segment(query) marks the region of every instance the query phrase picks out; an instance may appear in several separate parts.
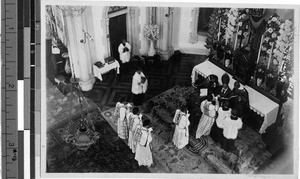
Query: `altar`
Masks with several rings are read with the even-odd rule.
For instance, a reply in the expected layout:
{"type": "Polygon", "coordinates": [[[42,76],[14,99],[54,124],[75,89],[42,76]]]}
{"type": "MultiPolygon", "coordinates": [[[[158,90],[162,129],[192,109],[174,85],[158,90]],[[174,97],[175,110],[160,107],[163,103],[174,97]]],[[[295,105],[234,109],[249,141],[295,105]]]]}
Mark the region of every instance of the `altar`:
{"type": "MultiPolygon", "coordinates": [[[[249,95],[250,109],[252,110],[264,118],[264,120],[260,128],[259,132],[260,134],[264,133],[267,128],[268,127],[272,124],[276,122],[276,120],[279,108],[279,105],[249,86],[246,85],[245,88],[248,91],[249,95]]],[[[208,60],[205,61],[195,66],[192,71],[191,77],[192,79],[192,83],[194,83],[197,79],[198,74],[199,74],[204,77],[208,77],[209,75],[213,74],[217,75],[220,80],[221,76],[226,72],[208,60]]],[[[229,87],[232,89],[234,85],[235,79],[233,79],[232,75],[228,74],[230,77],[229,87]]]]}
{"type": "Polygon", "coordinates": [[[116,60],[114,60],[114,62],[109,64],[109,63],[106,62],[103,67],[98,67],[98,66],[94,64],[93,66],[94,76],[98,78],[101,82],[103,80],[102,75],[114,69],[115,69],[117,74],[121,73],[120,72],[119,70],[120,66],[119,62],[116,60]]]}

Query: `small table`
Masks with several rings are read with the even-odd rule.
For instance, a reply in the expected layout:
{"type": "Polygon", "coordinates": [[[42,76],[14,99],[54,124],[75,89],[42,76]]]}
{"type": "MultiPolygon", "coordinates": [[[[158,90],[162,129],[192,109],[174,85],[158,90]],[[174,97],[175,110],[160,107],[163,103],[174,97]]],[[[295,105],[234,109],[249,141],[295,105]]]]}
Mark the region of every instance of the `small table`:
{"type": "Polygon", "coordinates": [[[117,72],[118,75],[120,72],[119,70],[120,66],[119,62],[116,59],[114,62],[110,64],[106,63],[105,64],[104,66],[99,68],[95,65],[93,65],[94,76],[96,77],[101,81],[103,81],[102,75],[105,74],[113,69],[115,69],[117,72]]]}

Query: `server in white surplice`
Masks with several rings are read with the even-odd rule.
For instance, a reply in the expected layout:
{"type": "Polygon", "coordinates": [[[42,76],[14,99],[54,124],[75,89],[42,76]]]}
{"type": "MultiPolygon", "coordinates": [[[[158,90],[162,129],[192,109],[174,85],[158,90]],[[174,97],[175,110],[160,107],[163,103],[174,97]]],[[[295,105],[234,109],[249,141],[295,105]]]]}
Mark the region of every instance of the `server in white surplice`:
{"type": "Polygon", "coordinates": [[[127,40],[123,39],[118,48],[118,51],[120,55],[120,59],[122,63],[125,63],[130,61],[130,57],[131,47],[129,43],[125,41],[127,40]]]}
{"type": "Polygon", "coordinates": [[[136,147],[135,160],[137,160],[139,165],[139,166],[144,165],[149,167],[152,165],[153,161],[153,159],[150,144],[151,146],[152,136],[151,131],[153,130],[150,126],[149,128],[150,120],[146,120],[144,121],[143,122],[143,126],[137,129],[136,134],[137,145],[136,147]]]}
{"type": "Polygon", "coordinates": [[[173,140],[172,140],[175,146],[179,149],[181,149],[187,145],[189,140],[189,132],[188,127],[190,124],[189,119],[188,119],[190,114],[189,114],[187,110],[182,110],[186,112],[182,112],[181,110],[177,109],[175,115],[173,119],[173,122],[176,124],[174,133],[173,138],[173,140]]]}
{"type": "Polygon", "coordinates": [[[141,69],[142,68],[138,68],[134,75],[132,79],[132,86],[131,90],[133,95],[133,102],[134,106],[138,106],[142,104],[144,99],[143,100],[145,92],[146,93],[148,85],[148,82],[144,74],[141,69]]]}

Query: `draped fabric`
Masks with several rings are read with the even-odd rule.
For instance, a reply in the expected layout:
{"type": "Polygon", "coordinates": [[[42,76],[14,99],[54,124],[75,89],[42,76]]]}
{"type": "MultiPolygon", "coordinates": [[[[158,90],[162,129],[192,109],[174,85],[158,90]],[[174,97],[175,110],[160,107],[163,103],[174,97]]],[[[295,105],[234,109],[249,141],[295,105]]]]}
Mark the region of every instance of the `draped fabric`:
{"type": "Polygon", "coordinates": [[[135,115],[131,112],[127,114],[127,119],[129,134],[128,141],[128,145],[131,150],[132,148],[132,152],[135,153],[135,148],[134,137],[137,127],[137,126],[142,124],[141,118],[139,116],[135,115]]]}
{"type": "Polygon", "coordinates": [[[114,116],[115,114],[116,118],[119,118],[120,116],[120,108],[126,106],[122,103],[118,102],[117,103],[115,107],[114,116]]]}
{"type": "Polygon", "coordinates": [[[67,41],[65,31],[65,25],[63,13],[61,9],[60,10],[58,6],[52,6],[52,11],[55,21],[55,26],[56,34],[58,37],[62,42],[66,47],[67,45],[67,41]]]}
{"type": "Polygon", "coordinates": [[[175,115],[173,119],[173,121],[176,125],[173,137],[173,140],[172,140],[175,146],[179,149],[181,149],[187,145],[189,140],[189,132],[188,127],[190,124],[189,119],[188,119],[190,114],[186,114],[181,111],[178,109],[177,108],[175,115]]]}
{"type": "Polygon", "coordinates": [[[153,160],[152,153],[150,148],[150,144],[152,140],[152,136],[151,131],[154,129],[150,128],[148,129],[144,127],[143,126],[140,130],[140,137],[137,142],[136,148],[135,159],[136,160],[138,161],[139,166],[144,165],[150,167],[153,162],[153,160]]]}
{"type": "Polygon", "coordinates": [[[203,114],[202,115],[199,123],[198,126],[196,133],[196,138],[199,138],[204,135],[209,135],[210,133],[211,127],[213,126],[215,119],[216,112],[215,107],[212,103],[206,100],[201,103],[201,110],[203,114]]]}
{"type": "Polygon", "coordinates": [[[120,108],[119,112],[119,116],[118,120],[117,129],[118,137],[120,137],[122,139],[127,139],[128,137],[128,131],[126,117],[126,110],[125,106],[124,106],[120,108]]]}

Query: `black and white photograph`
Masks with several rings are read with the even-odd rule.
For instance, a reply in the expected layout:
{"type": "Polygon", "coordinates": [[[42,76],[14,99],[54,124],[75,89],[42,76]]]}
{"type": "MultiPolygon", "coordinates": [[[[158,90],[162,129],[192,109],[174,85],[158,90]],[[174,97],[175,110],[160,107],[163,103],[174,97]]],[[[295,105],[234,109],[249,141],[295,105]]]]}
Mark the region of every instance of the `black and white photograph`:
{"type": "Polygon", "coordinates": [[[186,175],[197,178],[208,175],[220,177],[224,174],[235,177],[256,176],[264,177],[277,176],[292,178],[298,169],[298,111],[294,109],[298,102],[297,84],[298,80],[299,39],[299,7],[290,5],[220,4],[196,3],[172,3],[85,1],[59,1],[41,0],[41,118],[40,163],[42,176],[74,177],[83,176],[156,177],[181,177],[186,175]]]}

